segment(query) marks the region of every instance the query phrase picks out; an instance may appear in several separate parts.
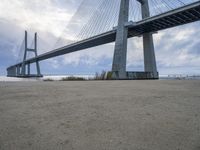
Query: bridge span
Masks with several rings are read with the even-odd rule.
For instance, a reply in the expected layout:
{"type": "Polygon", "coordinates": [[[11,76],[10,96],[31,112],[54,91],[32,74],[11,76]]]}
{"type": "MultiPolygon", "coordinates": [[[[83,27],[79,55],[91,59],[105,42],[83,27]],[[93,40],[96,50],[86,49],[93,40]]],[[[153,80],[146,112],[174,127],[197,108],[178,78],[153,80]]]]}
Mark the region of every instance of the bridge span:
{"type": "MultiPolygon", "coordinates": [[[[146,33],[150,33],[151,35],[155,32],[166,29],[186,24],[200,20],[200,1],[198,1],[187,5],[158,15],[151,17],[147,16],[142,19],[141,21],[136,22],[128,21],[130,22],[125,22],[123,26],[127,29],[127,38],[131,38],[136,36],[140,36],[146,34],[146,33]]],[[[37,56],[33,58],[25,60],[24,61],[11,66],[7,68],[8,74],[8,76],[19,76],[24,77],[20,73],[17,68],[19,68],[23,66],[24,65],[29,65],[33,63],[41,61],[58,56],[78,51],[109,43],[114,42],[116,42],[118,29],[120,25],[118,25],[118,26],[107,32],[88,38],[83,40],[51,51],[37,56]]],[[[115,71],[119,71],[120,69],[118,70],[113,70],[115,71]]],[[[121,1],[125,1],[127,0],[123,0],[121,1]]]]}

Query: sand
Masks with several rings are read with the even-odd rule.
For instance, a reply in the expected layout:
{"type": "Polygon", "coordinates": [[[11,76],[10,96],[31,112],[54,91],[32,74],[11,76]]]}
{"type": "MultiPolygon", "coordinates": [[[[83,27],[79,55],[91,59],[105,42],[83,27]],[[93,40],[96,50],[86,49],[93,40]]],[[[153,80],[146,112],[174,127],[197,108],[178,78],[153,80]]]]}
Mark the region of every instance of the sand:
{"type": "Polygon", "coordinates": [[[100,150],[200,150],[200,80],[179,80],[167,81],[90,81],[58,82],[0,82],[0,150],[100,150]]]}

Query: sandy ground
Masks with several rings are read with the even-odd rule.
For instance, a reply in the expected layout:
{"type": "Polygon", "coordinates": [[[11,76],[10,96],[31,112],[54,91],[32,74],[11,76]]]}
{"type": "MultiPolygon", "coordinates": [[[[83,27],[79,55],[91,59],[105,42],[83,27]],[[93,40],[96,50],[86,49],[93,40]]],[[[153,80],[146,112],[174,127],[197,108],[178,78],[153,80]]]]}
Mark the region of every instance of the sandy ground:
{"type": "Polygon", "coordinates": [[[190,80],[192,81],[112,81],[54,82],[0,82],[0,150],[100,150],[200,150],[200,81],[190,80]]]}

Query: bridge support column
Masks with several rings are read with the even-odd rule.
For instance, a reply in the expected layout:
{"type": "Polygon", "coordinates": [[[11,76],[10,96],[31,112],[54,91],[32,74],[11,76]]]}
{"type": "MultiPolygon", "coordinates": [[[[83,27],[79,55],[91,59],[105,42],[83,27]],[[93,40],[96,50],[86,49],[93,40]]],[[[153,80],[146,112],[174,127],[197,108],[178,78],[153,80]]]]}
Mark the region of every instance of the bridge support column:
{"type": "Polygon", "coordinates": [[[113,78],[118,79],[126,79],[126,67],[127,49],[127,42],[128,28],[124,25],[128,22],[129,10],[129,0],[121,0],[121,3],[119,17],[117,31],[116,35],[116,39],[114,53],[113,64],[112,66],[113,78]]]}
{"type": "Polygon", "coordinates": [[[18,64],[17,69],[17,76],[20,76],[20,66],[18,64]]]}
{"type": "Polygon", "coordinates": [[[37,33],[35,33],[34,40],[34,49],[31,49],[27,47],[28,43],[27,35],[27,31],[25,31],[25,46],[24,57],[23,59],[21,72],[20,77],[42,77],[40,70],[39,62],[37,59],[36,64],[36,68],[37,74],[33,75],[35,74],[31,75],[31,73],[30,62],[26,62],[27,57],[27,53],[30,52],[34,52],[36,58],[38,56],[37,53],[37,33]],[[27,69],[26,67],[27,65],[27,69]]]}
{"type": "Polygon", "coordinates": [[[28,63],[28,76],[30,76],[30,63],[28,63]]]}
{"type": "Polygon", "coordinates": [[[25,31],[25,49],[23,59],[22,67],[21,71],[21,75],[24,76],[26,75],[26,63],[25,63],[27,55],[27,43],[28,45],[27,41],[28,43],[27,38],[27,31],[25,31]]]}
{"type": "MultiPolygon", "coordinates": [[[[34,48],[35,50],[35,57],[37,57],[38,56],[37,51],[37,33],[35,33],[35,40],[34,38],[35,42],[34,48]]],[[[37,74],[38,76],[42,76],[40,71],[40,67],[38,59],[36,62],[37,74]]]]}
{"type": "MultiPolygon", "coordinates": [[[[151,77],[150,78],[158,79],[158,74],[156,62],[154,47],[153,38],[152,33],[147,33],[143,34],[143,44],[144,60],[144,66],[145,72],[147,72],[151,74],[151,77]]],[[[142,17],[142,19],[144,19],[151,16],[150,15],[148,0],[136,0],[139,1],[141,3],[142,17]]]]}

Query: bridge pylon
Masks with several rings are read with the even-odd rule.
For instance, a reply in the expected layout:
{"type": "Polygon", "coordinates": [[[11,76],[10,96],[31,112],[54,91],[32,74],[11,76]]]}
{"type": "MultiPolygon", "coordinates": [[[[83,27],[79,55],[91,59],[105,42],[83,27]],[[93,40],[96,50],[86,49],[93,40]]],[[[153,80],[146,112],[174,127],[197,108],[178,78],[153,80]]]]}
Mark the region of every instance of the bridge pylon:
{"type": "MultiPolygon", "coordinates": [[[[113,79],[158,79],[158,75],[155,56],[154,48],[153,39],[152,33],[147,33],[143,34],[143,45],[144,59],[144,63],[145,69],[144,67],[144,72],[128,72],[126,71],[127,51],[128,29],[128,25],[132,23],[128,21],[129,15],[129,5],[130,1],[128,0],[121,0],[121,1],[118,24],[117,28],[115,44],[114,53],[113,63],[112,68],[111,75],[108,75],[113,79]]],[[[142,20],[143,19],[150,17],[150,14],[148,0],[136,0],[141,3],[142,20]]]]}
{"type": "Polygon", "coordinates": [[[40,70],[39,62],[37,60],[36,63],[36,68],[37,74],[31,74],[30,62],[26,62],[27,56],[28,53],[31,52],[35,54],[35,58],[36,57],[38,56],[37,51],[37,33],[35,33],[34,38],[34,48],[28,48],[28,34],[26,30],[25,32],[25,48],[24,55],[23,59],[21,72],[20,76],[23,77],[42,77],[40,70]]]}
{"type": "Polygon", "coordinates": [[[27,59],[27,54],[30,52],[35,54],[35,58],[36,57],[38,56],[37,51],[37,33],[35,33],[34,38],[34,48],[28,48],[28,34],[26,30],[25,33],[25,44],[24,49],[25,47],[23,58],[23,60],[21,64],[14,66],[11,67],[7,69],[7,76],[12,77],[20,77],[24,78],[33,77],[42,77],[40,70],[40,67],[38,59],[36,62],[36,70],[37,74],[31,74],[31,62],[28,62],[27,59]]]}
{"type": "MultiPolygon", "coordinates": [[[[151,78],[155,78],[156,79],[158,78],[158,74],[156,62],[154,46],[153,37],[152,33],[144,33],[143,36],[143,45],[144,61],[144,68],[145,72],[150,72],[151,74],[151,78]]],[[[146,18],[150,17],[149,5],[148,0],[137,0],[141,5],[142,19],[146,19],[146,18]]]]}
{"type": "Polygon", "coordinates": [[[119,16],[117,29],[116,38],[114,52],[113,62],[112,67],[113,78],[118,79],[125,79],[126,77],[126,68],[127,50],[127,46],[128,28],[124,25],[128,22],[129,12],[129,0],[121,0],[121,2],[119,16]]]}

